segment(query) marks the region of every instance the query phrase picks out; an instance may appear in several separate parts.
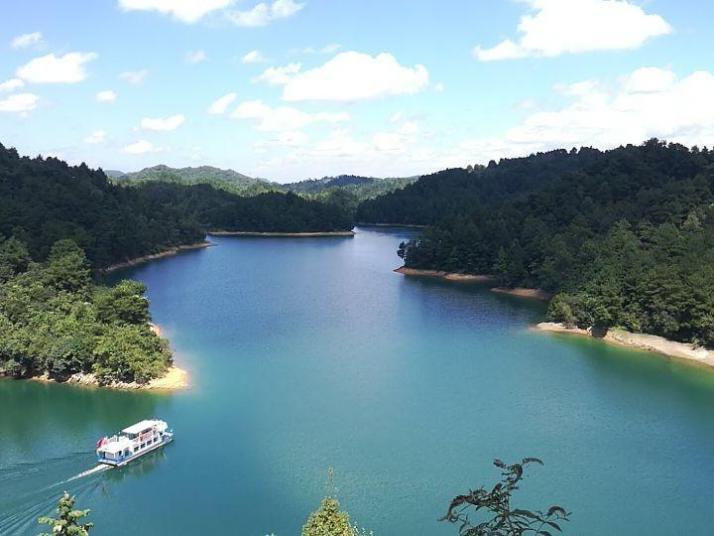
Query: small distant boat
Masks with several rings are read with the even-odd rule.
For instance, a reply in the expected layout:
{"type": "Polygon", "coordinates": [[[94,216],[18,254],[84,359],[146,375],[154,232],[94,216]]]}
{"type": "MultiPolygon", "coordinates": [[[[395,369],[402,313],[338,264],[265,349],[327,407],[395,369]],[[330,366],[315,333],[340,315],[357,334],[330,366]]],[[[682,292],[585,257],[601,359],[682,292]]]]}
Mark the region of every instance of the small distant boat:
{"type": "Polygon", "coordinates": [[[118,467],[123,466],[135,459],[147,453],[159,448],[173,440],[173,431],[169,429],[165,421],[153,419],[139,422],[123,430],[118,434],[111,437],[103,437],[97,441],[96,450],[99,463],[118,467]]]}

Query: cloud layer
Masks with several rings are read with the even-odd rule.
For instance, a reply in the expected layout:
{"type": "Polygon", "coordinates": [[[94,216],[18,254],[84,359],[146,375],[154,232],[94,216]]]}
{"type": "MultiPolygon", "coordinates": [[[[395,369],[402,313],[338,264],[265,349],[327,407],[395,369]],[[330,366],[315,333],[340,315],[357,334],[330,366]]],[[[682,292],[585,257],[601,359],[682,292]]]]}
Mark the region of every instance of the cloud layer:
{"type": "Polygon", "coordinates": [[[407,67],[400,65],[394,56],[385,52],[374,56],[358,52],[350,51],[338,54],[323,65],[303,72],[299,63],[294,63],[281,67],[271,67],[254,80],[265,82],[272,85],[284,85],[282,98],[287,101],[326,101],[349,102],[373,99],[386,96],[412,94],[420,92],[428,86],[429,76],[427,69],[422,65],[407,67]]]}
{"type": "Polygon", "coordinates": [[[32,83],[62,83],[69,84],[81,82],[87,78],[86,64],[96,59],[98,55],[92,52],[71,52],[58,57],[53,53],[32,60],[17,70],[17,77],[32,83]]]}
{"type": "Polygon", "coordinates": [[[256,27],[265,26],[274,21],[292,16],[304,8],[305,4],[296,2],[293,0],[275,0],[271,3],[261,2],[249,10],[243,11],[234,11],[227,14],[228,18],[238,26],[251,27],[256,27]]]}
{"type": "Polygon", "coordinates": [[[214,11],[229,7],[235,0],[119,0],[118,4],[120,8],[125,11],[155,11],[163,14],[172,16],[184,23],[195,23],[206,15],[214,11]]]}
{"type": "Polygon", "coordinates": [[[625,0],[525,0],[533,12],[522,17],[518,25],[519,41],[507,39],[490,48],[475,47],[473,51],[476,58],[482,61],[490,61],[532,57],[551,57],[569,53],[577,53],[602,50],[620,50],[637,48],[650,38],[672,33],[672,27],[659,15],[646,13],[640,6],[625,0]]]}
{"type": "Polygon", "coordinates": [[[160,131],[171,131],[175,130],[185,122],[185,117],[181,114],[177,114],[164,118],[152,118],[146,117],[141,120],[141,128],[145,130],[160,131]]]}
{"type": "Polygon", "coordinates": [[[41,32],[33,32],[31,33],[23,34],[16,37],[11,41],[11,47],[14,49],[21,49],[40,44],[43,38],[41,32]]]}
{"type": "Polygon", "coordinates": [[[349,115],[343,112],[335,113],[316,113],[312,114],[290,107],[271,107],[258,100],[241,102],[231,114],[231,118],[255,120],[257,130],[268,131],[295,131],[313,123],[336,123],[349,120],[349,115]]]}
{"type": "Polygon", "coordinates": [[[20,93],[10,95],[4,99],[0,99],[0,112],[9,112],[20,113],[32,111],[36,108],[40,98],[36,95],[31,93],[20,93]]]}

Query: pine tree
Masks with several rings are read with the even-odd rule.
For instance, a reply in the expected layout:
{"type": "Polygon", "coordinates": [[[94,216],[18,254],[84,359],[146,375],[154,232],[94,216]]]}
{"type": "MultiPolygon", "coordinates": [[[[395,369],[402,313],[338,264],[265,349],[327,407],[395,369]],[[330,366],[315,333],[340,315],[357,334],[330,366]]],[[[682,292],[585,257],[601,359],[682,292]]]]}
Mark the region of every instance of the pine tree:
{"type": "Polygon", "coordinates": [[[70,495],[65,491],[63,495],[58,502],[57,512],[58,518],[47,517],[39,517],[38,522],[42,524],[46,524],[52,527],[51,533],[43,533],[39,536],[89,536],[89,530],[93,527],[92,523],[81,524],[78,522],[89,514],[89,510],[74,510],[75,497],[70,495]]]}

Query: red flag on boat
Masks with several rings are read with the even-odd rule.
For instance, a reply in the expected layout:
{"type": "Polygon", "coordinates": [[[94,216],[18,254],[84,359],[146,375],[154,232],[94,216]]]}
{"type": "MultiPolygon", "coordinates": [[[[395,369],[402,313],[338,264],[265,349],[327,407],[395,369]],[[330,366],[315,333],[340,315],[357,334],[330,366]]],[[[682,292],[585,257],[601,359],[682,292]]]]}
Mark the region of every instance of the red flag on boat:
{"type": "Polygon", "coordinates": [[[107,438],[106,437],[102,437],[97,441],[96,446],[97,449],[101,447],[107,442],[107,438]]]}

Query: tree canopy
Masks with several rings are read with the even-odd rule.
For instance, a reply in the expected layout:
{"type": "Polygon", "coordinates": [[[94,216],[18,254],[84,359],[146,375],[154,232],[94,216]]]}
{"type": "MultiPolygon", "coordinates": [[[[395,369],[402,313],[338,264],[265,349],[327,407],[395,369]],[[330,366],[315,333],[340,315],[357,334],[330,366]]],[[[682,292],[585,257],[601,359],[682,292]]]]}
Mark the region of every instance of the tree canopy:
{"type": "Polygon", "coordinates": [[[0,375],[23,377],[45,374],[55,379],[63,380],[78,372],[95,374],[101,383],[122,382],[144,383],[163,374],[172,360],[168,345],[151,330],[148,300],[144,297],[145,286],[138,282],[124,281],[111,288],[97,285],[92,281],[89,263],[82,250],[71,240],[60,240],[53,245],[45,263],[32,262],[23,243],[16,238],[0,240],[0,375]]]}
{"type": "Polygon", "coordinates": [[[714,346],[714,152],[651,140],[639,146],[630,145],[603,152],[589,148],[554,151],[470,169],[450,170],[422,179],[404,189],[361,204],[357,219],[377,222],[430,224],[419,238],[401,246],[400,251],[408,267],[495,275],[500,285],[540,288],[558,294],[549,308],[551,318],[584,327],[618,326],[679,340],[714,346]]]}
{"type": "Polygon", "coordinates": [[[50,533],[43,533],[39,536],[89,536],[90,529],[93,527],[93,523],[81,523],[80,521],[88,515],[91,510],[74,510],[75,497],[70,495],[65,491],[62,497],[59,499],[57,509],[57,518],[46,516],[38,518],[38,523],[48,525],[52,528],[50,533]]]}
{"type": "MultiPolygon", "coordinates": [[[[140,181],[126,186],[109,181],[102,170],[93,170],[85,165],[71,166],[56,158],[34,158],[20,157],[17,151],[0,146],[0,235],[7,237],[13,236],[25,244],[32,259],[43,261],[48,258],[52,245],[60,239],[71,239],[85,252],[93,268],[102,268],[111,264],[153,253],[178,245],[193,243],[202,240],[207,230],[299,232],[304,231],[339,231],[352,229],[352,218],[341,206],[302,198],[290,193],[272,192],[246,197],[206,184],[186,184],[179,181],[140,181]]],[[[195,168],[197,174],[204,170],[213,168],[195,168]]]]}

